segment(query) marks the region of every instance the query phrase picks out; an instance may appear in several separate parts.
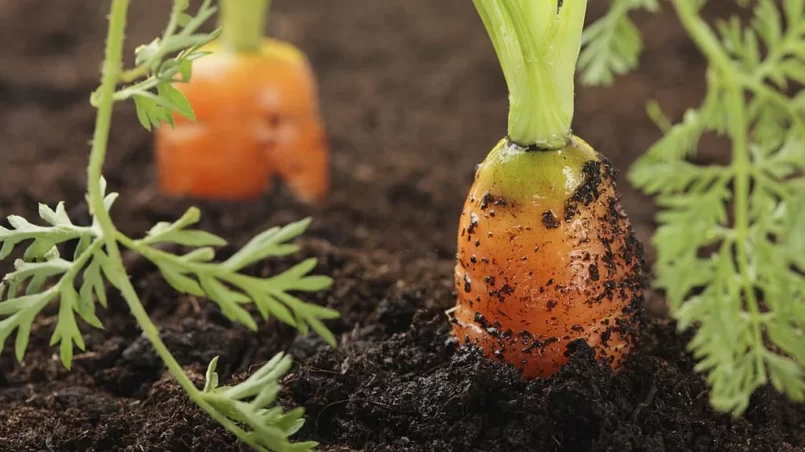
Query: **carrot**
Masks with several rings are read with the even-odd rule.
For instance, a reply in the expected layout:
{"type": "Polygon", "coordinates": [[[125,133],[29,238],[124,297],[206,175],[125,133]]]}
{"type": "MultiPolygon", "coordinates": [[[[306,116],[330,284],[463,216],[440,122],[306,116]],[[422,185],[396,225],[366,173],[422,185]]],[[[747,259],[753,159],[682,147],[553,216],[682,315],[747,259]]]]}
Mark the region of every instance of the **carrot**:
{"type": "Polygon", "coordinates": [[[532,1],[518,0],[474,0],[500,59],[510,93],[509,133],[480,164],[459,221],[457,264],[455,268],[456,306],[453,310],[453,333],[462,343],[478,345],[486,356],[515,365],[527,378],[550,376],[567,361],[566,348],[571,341],[584,340],[617,371],[634,343],[642,297],[642,247],[634,237],[629,220],[623,210],[615,185],[616,173],[608,160],[580,138],[573,135],[570,129],[573,113],[573,80],[587,0],[532,1]]]}
{"type": "Polygon", "coordinates": [[[156,156],[160,186],[163,192],[171,195],[210,198],[240,199],[258,196],[271,188],[270,182],[273,175],[278,175],[296,197],[306,202],[320,202],[326,194],[329,182],[328,163],[329,150],[319,110],[316,80],[305,55],[290,44],[261,36],[269,0],[221,0],[220,5],[222,33],[219,39],[203,47],[213,53],[194,62],[192,79],[187,83],[175,85],[193,106],[196,120],[192,122],[179,115],[174,115],[175,128],[161,128],[156,135],[156,156]]]}

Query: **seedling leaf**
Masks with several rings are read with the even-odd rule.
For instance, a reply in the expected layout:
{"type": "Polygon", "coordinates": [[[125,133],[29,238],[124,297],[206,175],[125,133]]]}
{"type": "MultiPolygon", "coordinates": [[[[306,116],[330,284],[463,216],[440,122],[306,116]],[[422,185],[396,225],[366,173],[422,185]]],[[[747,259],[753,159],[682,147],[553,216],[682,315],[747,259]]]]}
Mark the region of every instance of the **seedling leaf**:
{"type": "MultiPolygon", "coordinates": [[[[25,244],[23,258],[16,261],[14,271],[5,276],[0,284],[0,349],[16,331],[14,350],[18,360],[23,360],[35,318],[53,300],[59,300],[58,316],[50,345],[59,345],[59,355],[65,367],[72,367],[75,346],[84,351],[85,345],[75,314],[92,327],[103,328],[94,303],[107,306],[106,281],[119,290],[149,339],[158,344],[154,328],[148,328],[144,310],[127,275],[119,248],[124,246],[142,254],[157,266],[170,284],[179,291],[209,298],[220,306],[225,315],[251,329],[258,328],[247,306],[254,303],[265,317],[271,313],[307,332],[308,324],[330,341],[333,336],[319,319],[332,318],[332,312],[292,297],[288,307],[276,300],[288,298],[287,290],[310,291],[330,286],[330,278],[308,275],[316,261],[306,261],[273,280],[239,273],[242,268],[264,258],[294,253],[299,247],[286,242],[302,233],[309,220],[276,229],[252,243],[252,248],[238,255],[231,266],[214,262],[214,247],[226,246],[225,240],[213,234],[188,228],[199,221],[198,209],[191,209],[175,223],[158,223],[143,240],[133,240],[117,230],[108,214],[118,194],[106,192],[106,181],[102,178],[91,181],[86,198],[93,221],[88,228],[73,224],[62,202],[54,208],[40,204],[38,213],[47,226],[36,225],[19,216],[8,216],[9,227],[0,226],[0,259],[11,256],[18,245],[25,244]],[[178,256],[154,246],[165,244],[192,248],[178,256]],[[61,257],[67,242],[76,242],[70,260],[61,257]]],[[[136,49],[135,68],[126,71],[108,70],[121,65],[119,51],[125,32],[126,2],[113,2],[102,86],[90,96],[90,103],[99,108],[89,173],[96,174],[102,170],[113,102],[129,99],[134,101],[138,121],[149,131],[166,123],[173,126],[175,113],[195,121],[192,105],[173,84],[191,80],[192,62],[210,53],[201,48],[220,34],[220,28],[210,33],[199,33],[201,26],[217,12],[211,0],[203,0],[195,15],[186,14],[190,0],[174,0],[171,18],[162,36],[136,49]],[[118,84],[125,85],[110,96],[118,84]]],[[[209,365],[204,393],[190,388],[193,400],[208,399],[200,406],[211,414],[222,414],[231,431],[259,450],[307,451],[317,443],[290,443],[287,438],[298,431],[304,421],[300,408],[284,413],[282,407],[270,407],[281,388],[279,380],[291,366],[290,357],[279,355],[246,381],[231,388],[219,388],[216,357],[209,365]]],[[[182,378],[181,371],[169,366],[176,377],[182,378]]]]}
{"type": "MultiPolygon", "coordinates": [[[[781,5],[773,0],[744,1],[754,8],[754,17],[747,26],[736,16],[716,22],[714,29],[700,16],[701,0],[675,0],[674,6],[708,60],[707,95],[700,108],[689,110],[678,124],[672,125],[656,106],[651,107],[665,135],[630,168],[629,181],[648,194],[655,195],[660,211],[656,217],[659,225],[652,239],[657,249],[655,286],[665,290],[670,309],[681,330],[696,329],[688,348],[698,360],[696,370],[707,374],[713,408],[739,415],[748,408],[753,391],[768,383],[794,400],[805,399],[805,286],[801,272],[805,271],[805,246],[801,233],[805,228],[804,170],[805,94],[790,96],[785,91],[791,81],[800,82],[805,64],[805,0],[784,0],[781,5]],[[705,133],[726,136],[733,144],[733,160],[727,164],[707,166],[691,162],[705,133]]],[[[629,50],[638,47],[639,34],[631,33],[629,50]]],[[[612,14],[623,14],[616,1],[612,14]]],[[[594,81],[607,79],[592,72],[594,81]]]]}

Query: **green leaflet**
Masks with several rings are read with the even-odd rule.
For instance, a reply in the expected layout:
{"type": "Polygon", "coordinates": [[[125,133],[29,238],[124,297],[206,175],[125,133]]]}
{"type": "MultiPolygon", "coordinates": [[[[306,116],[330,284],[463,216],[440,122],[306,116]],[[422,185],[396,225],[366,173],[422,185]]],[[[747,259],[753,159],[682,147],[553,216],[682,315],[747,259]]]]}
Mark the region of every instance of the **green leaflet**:
{"type": "Polygon", "coordinates": [[[312,220],[308,218],[303,220],[292,223],[283,227],[274,227],[258,235],[248,242],[244,247],[223,263],[224,266],[233,270],[239,270],[268,257],[272,257],[288,255],[298,251],[298,246],[286,243],[288,241],[299,236],[306,230],[312,220]]]}
{"type": "Polygon", "coordinates": [[[260,444],[271,450],[310,451],[317,446],[317,442],[289,443],[287,438],[297,432],[304,424],[304,410],[300,408],[285,411],[279,406],[273,406],[281,389],[280,380],[290,369],[292,362],[291,357],[280,352],[243,382],[234,386],[219,387],[219,380],[217,372],[218,360],[217,356],[210,362],[206,374],[206,382],[203,393],[205,400],[230,419],[234,419],[251,427],[260,444]]]}
{"type": "Polygon", "coordinates": [[[69,220],[65,221],[61,216],[65,214],[63,204],[58,204],[56,212],[45,206],[40,204],[40,214],[51,226],[41,226],[32,224],[22,217],[11,215],[7,219],[12,229],[0,226],[0,241],[2,245],[0,249],[0,259],[5,259],[12,253],[16,245],[27,241],[31,241],[25,253],[26,259],[40,259],[56,245],[78,238],[92,235],[92,231],[88,228],[75,226],[69,220]]]}
{"type": "Polygon", "coordinates": [[[272,315],[282,322],[295,327],[304,335],[313,330],[329,344],[335,347],[336,339],[321,321],[338,317],[338,313],[331,309],[307,303],[294,296],[290,292],[317,292],[328,288],[333,284],[330,277],[310,274],[316,266],[317,260],[313,258],[305,260],[278,274],[268,278],[259,278],[242,273],[243,269],[268,257],[288,255],[299,250],[298,245],[289,242],[303,233],[311,222],[308,218],[285,226],[271,228],[255,237],[223,263],[212,262],[214,254],[211,246],[223,246],[226,242],[214,235],[188,228],[200,221],[200,212],[192,207],[178,220],[172,223],[162,222],[153,227],[142,240],[125,243],[128,247],[143,254],[157,266],[168,283],[179,292],[208,298],[219,306],[226,317],[255,331],[258,327],[246,305],[254,304],[262,318],[268,320],[272,315]],[[152,249],[151,245],[159,243],[198,247],[181,256],[152,249]]]}
{"type": "Polygon", "coordinates": [[[200,219],[200,211],[194,207],[189,209],[180,219],[172,223],[161,222],[152,227],[145,239],[141,240],[143,244],[147,244],[170,243],[178,245],[194,247],[219,247],[228,244],[225,240],[213,234],[199,230],[189,230],[188,227],[197,223],[200,219]]]}
{"type": "Polygon", "coordinates": [[[788,246],[790,259],[796,263],[800,271],[805,272],[805,235],[800,231],[805,231],[805,190],[800,189],[797,196],[791,200],[787,206],[786,213],[786,222],[784,230],[784,238],[788,246]]]}
{"type": "Polygon", "coordinates": [[[5,316],[0,322],[0,345],[4,344],[13,332],[17,329],[17,335],[15,343],[15,353],[18,361],[22,361],[27,347],[31,326],[36,317],[39,313],[52,299],[56,295],[56,291],[51,290],[35,294],[16,298],[12,298],[0,303],[0,316],[5,316]]]}
{"type": "Polygon", "coordinates": [[[60,356],[63,363],[67,369],[71,369],[73,354],[73,345],[77,346],[79,349],[84,350],[85,346],[81,333],[75,320],[74,311],[78,309],[78,294],[72,286],[66,285],[61,288],[60,294],[61,298],[57,326],[51,338],[50,345],[60,344],[60,356]]]}

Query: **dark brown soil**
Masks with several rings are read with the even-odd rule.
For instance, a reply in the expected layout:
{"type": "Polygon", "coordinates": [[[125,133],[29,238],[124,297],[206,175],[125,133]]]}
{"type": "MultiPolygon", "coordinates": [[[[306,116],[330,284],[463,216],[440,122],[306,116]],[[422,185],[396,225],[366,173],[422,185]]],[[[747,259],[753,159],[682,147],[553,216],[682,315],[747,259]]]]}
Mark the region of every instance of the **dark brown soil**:
{"type": "MultiPolygon", "coordinates": [[[[229,323],[207,301],[177,296],[148,265],[132,260],[131,272],[146,305],[178,359],[198,379],[209,359],[220,354],[223,379],[237,378],[278,351],[290,350],[298,364],[288,377],[283,401],[306,406],[309,421],[297,437],[321,441],[323,450],[418,451],[805,451],[805,411],[768,389],[760,391],[743,419],[714,414],[708,407],[706,387],[684,350],[686,340],[664,319],[660,294],[647,295],[647,323],[636,354],[617,377],[593,360],[585,344],[575,344],[571,364],[548,381],[521,382],[512,370],[485,360],[471,350],[455,352],[443,311],[453,305],[452,280],[456,224],[475,167],[505,131],[506,90],[490,44],[469,0],[312,0],[276,2],[270,33],[293,42],[309,54],[320,78],[322,101],[333,147],[333,192],[324,206],[312,210],[291,201],[284,192],[248,203],[201,203],[204,227],[241,244],[259,230],[312,214],[315,219],[299,256],[319,256],[319,271],[335,277],[335,288],[312,299],[343,312],[343,318],[329,324],[341,340],[337,352],[271,321],[257,335],[229,323]]],[[[76,356],[73,371],[63,370],[48,343],[54,320],[53,310],[36,322],[25,363],[16,364],[7,345],[0,359],[0,451],[239,451],[236,441],[191,404],[172,381],[120,301],[113,297],[109,309],[100,315],[107,329],[87,331],[88,352],[76,356]]],[[[0,213],[36,217],[36,202],[66,201],[75,219],[87,219],[83,198],[86,159],[94,115],[87,98],[97,83],[108,2],[96,0],[0,0],[0,147],[0,213]]],[[[641,16],[641,28],[651,31],[641,71],[620,80],[612,89],[579,89],[576,131],[623,170],[659,135],[644,114],[644,102],[655,97],[676,117],[701,96],[703,62],[670,13],[664,17],[641,16]]],[[[139,234],[156,221],[175,218],[191,203],[165,199],[155,190],[150,138],[127,105],[118,109],[106,175],[112,187],[123,194],[113,214],[124,233],[139,234]]],[[[162,27],[169,2],[132,1],[128,51],[156,35],[162,27]]],[[[639,239],[649,245],[653,205],[622,182],[621,191],[639,239]]],[[[291,259],[262,266],[266,275],[290,263],[291,259]]],[[[723,158],[724,148],[712,147],[702,159],[723,158]]],[[[592,2],[592,16],[599,14],[606,2],[592,2]]]]}

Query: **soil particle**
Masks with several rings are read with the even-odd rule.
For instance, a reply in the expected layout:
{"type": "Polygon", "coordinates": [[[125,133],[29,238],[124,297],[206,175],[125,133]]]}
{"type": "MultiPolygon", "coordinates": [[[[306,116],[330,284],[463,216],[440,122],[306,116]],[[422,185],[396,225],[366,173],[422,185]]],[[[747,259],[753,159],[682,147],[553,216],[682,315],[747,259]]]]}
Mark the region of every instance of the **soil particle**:
{"type": "Polygon", "coordinates": [[[542,222],[546,229],[555,229],[560,225],[559,221],[552,211],[548,210],[542,214],[542,222]]]}
{"type": "Polygon", "coordinates": [[[480,203],[480,207],[482,210],[486,210],[490,204],[494,202],[494,198],[491,194],[490,192],[486,192],[483,196],[480,203]]]}
{"type": "Polygon", "coordinates": [[[600,273],[597,265],[593,264],[592,263],[589,267],[589,275],[591,280],[594,281],[598,281],[600,278],[600,273]]]}

